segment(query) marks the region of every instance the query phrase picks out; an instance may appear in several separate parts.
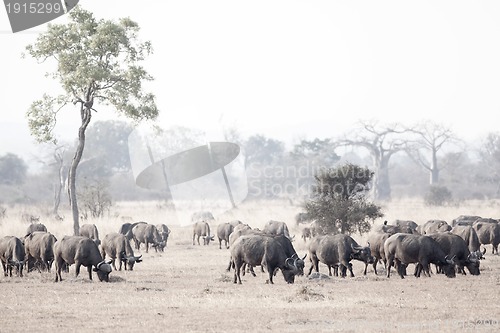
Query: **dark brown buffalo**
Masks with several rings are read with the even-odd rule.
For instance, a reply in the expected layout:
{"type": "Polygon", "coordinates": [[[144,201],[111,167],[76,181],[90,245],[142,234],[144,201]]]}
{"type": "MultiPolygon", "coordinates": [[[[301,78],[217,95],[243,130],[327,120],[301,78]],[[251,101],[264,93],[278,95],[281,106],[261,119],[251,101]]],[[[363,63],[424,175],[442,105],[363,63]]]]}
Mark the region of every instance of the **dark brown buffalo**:
{"type": "Polygon", "coordinates": [[[288,238],[288,239],[293,240],[294,236],[290,236],[289,230],[287,225],[285,222],[270,220],[265,225],[262,231],[265,233],[272,235],[283,235],[288,238]]]}
{"type": "Polygon", "coordinates": [[[32,233],[33,232],[38,231],[47,232],[47,229],[45,225],[41,223],[31,223],[28,227],[26,231],[25,236],[26,236],[32,233]]]}
{"type": "Polygon", "coordinates": [[[452,227],[445,221],[443,220],[430,220],[423,224],[424,225],[419,225],[417,228],[418,233],[421,235],[427,235],[439,232],[443,232],[450,231],[452,227]]]}
{"type": "Polygon", "coordinates": [[[135,264],[142,261],[141,256],[135,256],[132,248],[128,240],[125,235],[118,233],[111,233],[106,235],[102,242],[101,247],[101,254],[103,259],[105,259],[106,255],[110,257],[112,261],[112,267],[116,270],[115,260],[118,258],[119,262],[119,270],[121,271],[123,263],[126,270],[132,271],[135,264]]]}
{"type": "Polygon", "coordinates": [[[81,265],[87,267],[90,281],[92,278],[92,268],[97,273],[99,280],[109,282],[109,275],[112,270],[111,261],[104,261],[95,242],[89,238],[80,236],[66,236],[54,243],[54,249],[56,276],[55,281],[62,281],[61,270],[67,265],[75,264],[76,272],[75,277],[79,276],[81,265]]]}
{"type": "Polygon", "coordinates": [[[465,225],[457,224],[452,228],[451,232],[463,238],[467,244],[470,252],[475,252],[480,250],[480,246],[481,244],[478,237],[477,233],[474,228],[470,225],[465,225]]]}
{"type": "Polygon", "coordinates": [[[470,253],[467,244],[463,238],[450,232],[443,232],[428,235],[437,242],[445,254],[450,258],[452,258],[459,272],[465,275],[464,267],[467,267],[471,275],[479,275],[480,258],[482,255],[480,251],[470,253]]]}
{"type": "Polygon", "coordinates": [[[95,224],[84,224],[80,226],[79,233],[80,236],[89,238],[93,240],[98,246],[101,244],[97,227],[95,224]]]}
{"type": "Polygon", "coordinates": [[[476,232],[478,237],[481,244],[485,245],[492,244],[492,254],[498,253],[498,246],[500,243],[500,224],[492,219],[488,221],[476,221],[473,225],[473,227],[476,232]]]}
{"type": "Polygon", "coordinates": [[[243,235],[238,238],[231,247],[231,257],[235,268],[234,283],[241,283],[240,271],[244,264],[251,266],[263,265],[267,269],[269,276],[268,283],[273,284],[273,276],[278,268],[282,271],[284,278],[287,283],[294,283],[295,275],[303,275],[304,262],[296,254],[292,256],[287,255],[286,243],[291,246],[291,242],[285,236],[253,235],[243,235]]]}
{"type": "Polygon", "coordinates": [[[222,241],[226,242],[225,243],[225,246],[228,250],[229,246],[229,238],[231,234],[234,230],[234,225],[228,222],[224,223],[222,223],[217,226],[217,235],[219,242],[219,249],[222,249],[222,241]]]}
{"type": "Polygon", "coordinates": [[[146,253],[148,253],[150,243],[152,247],[154,247],[157,252],[159,247],[160,247],[162,242],[161,237],[155,225],[147,223],[137,223],[132,229],[131,231],[135,245],[135,249],[139,250],[142,243],[145,243],[146,253]]]}
{"type": "Polygon", "coordinates": [[[4,275],[12,277],[12,270],[15,266],[18,276],[23,277],[23,268],[25,261],[25,251],[24,246],[21,240],[14,236],[6,236],[0,239],[0,260],[2,263],[4,275]]]}
{"type": "Polygon", "coordinates": [[[166,224],[157,224],[156,227],[157,228],[160,235],[161,241],[159,247],[158,245],[158,250],[162,252],[164,252],[164,249],[167,245],[168,239],[170,235],[171,231],[166,224]]]}
{"type": "Polygon", "coordinates": [[[39,271],[44,270],[50,271],[52,264],[54,260],[54,255],[53,248],[54,244],[57,240],[55,236],[50,233],[46,232],[37,231],[31,233],[24,238],[24,243],[26,258],[27,262],[33,262],[39,271]]]}
{"type": "Polygon", "coordinates": [[[342,234],[338,234],[334,235],[317,236],[311,240],[309,248],[309,257],[311,264],[308,275],[310,275],[313,269],[317,272],[319,272],[319,262],[321,262],[328,266],[334,267],[340,265],[342,270],[341,276],[345,278],[347,269],[349,270],[351,277],[355,277],[350,262],[353,259],[361,261],[365,263],[373,263],[373,259],[370,248],[361,246],[350,236],[342,234]]]}
{"type": "Polygon", "coordinates": [[[392,235],[385,241],[384,250],[387,261],[387,277],[390,277],[391,266],[395,264],[401,278],[404,278],[404,272],[403,268],[410,263],[416,264],[417,268],[415,272],[415,277],[420,277],[422,269],[430,277],[429,267],[431,263],[440,267],[448,277],[455,277],[454,261],[449,259],[436,241],[428,236],[399,233],[392,235]]]}
{"type": "Polygon", "coordinates": [[[452,220],[452,227],[454,227],[458,225],[467,225],[472,226],[472,224],[477,220],[482,218],[480,216],[470,215],[461,215],[456,218],[452,220]]]}
{"type": "Polygon", "coordinates": [[[203,221],[199,222],[196,222],[193,226],[193,245],[195,245],[195,238],[197,238],[197,242],[199,246],[200,245],[200,241],[199,240],[201,236],[203,239],[203,245],[209,245],[210,241],[214,241],[214,235],[211,235],[210,226],[208,222],[204,222],[203,221]]]}

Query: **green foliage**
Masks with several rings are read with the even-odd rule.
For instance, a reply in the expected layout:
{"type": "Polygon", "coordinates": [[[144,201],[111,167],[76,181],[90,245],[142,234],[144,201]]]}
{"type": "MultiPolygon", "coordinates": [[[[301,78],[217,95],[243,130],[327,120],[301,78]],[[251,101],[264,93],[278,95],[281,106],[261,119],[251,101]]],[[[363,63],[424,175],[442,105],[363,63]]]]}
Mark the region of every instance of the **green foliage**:
{"type": "Polygon", "coordinates": [[[111,106],[118,112],[135,121],[157,118],[158,113],[154,96],[141,90],[143,82],[153,80],[140,64],[153,51],[150,42],[139,42],[137,35],[140,26],[128,18],[122,19],[117,22],[95,19],[91,13],[78,7],[69,12],[69,24],[49,24],[46,32],[39,35],[35,43],[26,47],[27,53],[41,63],[48,59],[55,60],[57,64],[56,70],[46,75],[59,81],[65,93],[56,98],[46,95],[40,100],[34,102],[27,113],[27,116],[32,134],[40,143],[54,140],[52,131],[55,125],[57,112],[70,101],[81,103],[82,107],[93,110],[97,102],[111,106]]]}
{"type": "Polygon", "coordinates": [[[429,191],[424,197],[424,201],[426,205],[431,206],[442,206],[451,202],[452,200],[452,194],[446,186],[445,186],[431,185],[429,191]]]}
{"type": "Polygon", "coordinates": [[[338,167],[325,169],[319,172],[315,177],[316,182],[312,192],[311,197],[305,204],[305,209],[307,213],[312,219],[317,221],[324,232],[330,234],[341,233],[350,234],[356,232],[362,234],[368,232],[371,228],[369,221],[383,216],[381,208],[373,203],[367,201],[366,194],[368,193],[373,176],[373,172],[368,169],[349,163],[338,167]]]}
{"type": "Polygon", "coordinates": [[[24,183],[27,175],[27,166],[23,159],[12,153],[8,153],[1,157],[0,158],[0,184],[11,185],[19,185],[24,183]]]}

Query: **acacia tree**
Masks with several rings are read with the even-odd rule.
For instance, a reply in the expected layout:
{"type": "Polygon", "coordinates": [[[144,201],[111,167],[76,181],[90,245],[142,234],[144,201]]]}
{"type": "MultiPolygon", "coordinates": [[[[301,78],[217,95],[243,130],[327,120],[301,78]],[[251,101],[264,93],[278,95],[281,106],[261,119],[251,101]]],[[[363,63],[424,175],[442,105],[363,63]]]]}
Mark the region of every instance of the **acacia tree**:
{"type": "Polygon", "coordinates": [[[40,63],[53,58],[57,65],[57,69],[47,75],[59,81],[64,93],[56,97],[45,94],[42,99],[33,102],[27,113],[27,117],[32,135],[40,142],[55,141],[53,131],[59,113],[71,102],[79,107],[70,110],[78,112],[81,122],[78,132],[78,144],[68,172],[68,191],[74,225],[74,234],[79,235],[79,215],[76,190],[77,169],[84,151],[87,128],[98,105],[109,105],[118,112],[135,121],[146,119],[156,119],[158,112],[153,94],[143,92],[142,83],[153,79],[140,64],[152,51],[150,41],[142,42],[138,39],[139,25],[127,17],[116,22],[102,19],[98,20],[89,12],[78,7],[69,12],[69,24],[51,24],[45,33],[40,34],[35,43],[27,46],[27,52],[40,63]]]}
{"type": "Polygon", "coordinates": [[[305,204],[305,210],[310,219],[317,221],[323,232],[329,234],[335,233],[350,234],[356,232],[362,234],[370,231],[371,227],[369,221],[383,216],[381,208],[373,203],[367,201],[366,195],[370,189],[370,185],[374,174],[371,170],[349,163],[344,165],[319,171],[315,178],[315,184],[310,198],[305,204]]]}
{"type": "Polygon", "coordinates": [[[402,135],[411,131],[411,129],[404,128],[398,124],[393,124],[385,126],[381,126],[375,121],[360,121],[361,129],[352,131],[349,135],[344,138],[337,141],[337,146],[359,146],[367,149],[373,161],[374,169],[374,195],[375,199],[384,200],[389,200],[391,197],[391,192],[389,174],[389,162],[391,157],[395,154],[405,149],[407,141],[402,135]]]}

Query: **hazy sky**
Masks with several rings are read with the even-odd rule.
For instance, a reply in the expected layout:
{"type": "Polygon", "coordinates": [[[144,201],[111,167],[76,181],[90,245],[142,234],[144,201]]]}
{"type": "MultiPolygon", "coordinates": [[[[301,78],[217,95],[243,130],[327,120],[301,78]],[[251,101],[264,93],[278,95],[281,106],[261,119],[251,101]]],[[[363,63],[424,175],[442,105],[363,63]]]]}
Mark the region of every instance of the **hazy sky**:
{"type": "MultiPolygon", "coordinates": [[[[500,1],[332,1],[265,0],[261,1],[175,1],[83,0],[79,3],[93,12],[97,18],[115,18],[129,16],[140,24],[142,38],[152,41],[155,52],[145,65],[156,80],[148,87],[156,95],[161,114],[159,122],[162,126],[179,125],[204,129],[218,135],[223,127],[236,127],[245,135],[258,133],[289,142],[300,138],[335,137],[347,131],[360,119],[378,119],[382,122],[400,122],[408,125],[426,118],[453,128],[457,135],[469,140],[479,139],[489,132],[496,131],[500,99],[500,1]]],[[[43,77],[47,67],[36,64],[32,58],[21,59],[20,54],[47,26],[40,26],[23,33],[12,34],[4,7],[0,11],[0,35],[2,74],[1,91],[0,156],[6,152],[37,155],[26,126],[25,113],[32,101],[57,89],[57,83],[43,77]]],[[[79,118],[75,109],[67,109],[57,128],[60,137],[68,140],[76,137],[79,118]]],[[[109,114],[101,110],[93,120],[109,118],[109,114]]],[[[66,22],[62,17],[53,22],[66,22]]]]}

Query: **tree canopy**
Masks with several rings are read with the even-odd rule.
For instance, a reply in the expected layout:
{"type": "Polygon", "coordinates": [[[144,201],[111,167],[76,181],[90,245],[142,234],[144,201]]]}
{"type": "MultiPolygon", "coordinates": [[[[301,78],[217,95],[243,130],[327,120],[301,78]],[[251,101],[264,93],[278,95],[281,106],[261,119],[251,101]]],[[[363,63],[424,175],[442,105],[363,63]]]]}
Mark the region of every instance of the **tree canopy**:
{"type": "Polygon", "coordinates": [[[32,135],[40,142],[56,141],[53,131],[57,122],[58,112],[66,110],[65,106],[71,102],[76,105],[81,122],[78,132],[78,142],[69,172],[69,192],[74,224],[74,233],[78,234],[79,220],[76,190],[76,172],[84,151],[87,128],[98,105],[107,105],[120,114],[135,121],[154,119],[159,115],[154,95],[143,91],[143,83],[153,79],[140,64],[152,51],[151,42],[141,42],[138,37],[139,27],[137,23],[128,18],[119,19],[118,22],[103,19],[97,20],[92,13],[78,6],[68,14],[68,24],[49,24],[47,31],[39,35],[34,44],[26,46],[27,52],[40,63],[50,59],[56,62],[56,69],[46,75],[59,81],[63,93],[57,96],[44,95],[41,100],[33,102],[27,113],[28,121],[32,135]]]}
{"type": "Polygon", "coordinates": [[[311,198],[306,202],[305,207],[306,212],[311,219],[317,221],[324,232],[334,234],[339,233],[350,234],[356,232],[363,233],[368,232],[371,228],[369,221],[383,216],[380,207],[368,201],[366,195],[369,191],[374,173],[367,168],[363,168],[356,165],[348,163],[335,168],[324,169],[314,176],[316,182],[311,194],[311,198]]]}

